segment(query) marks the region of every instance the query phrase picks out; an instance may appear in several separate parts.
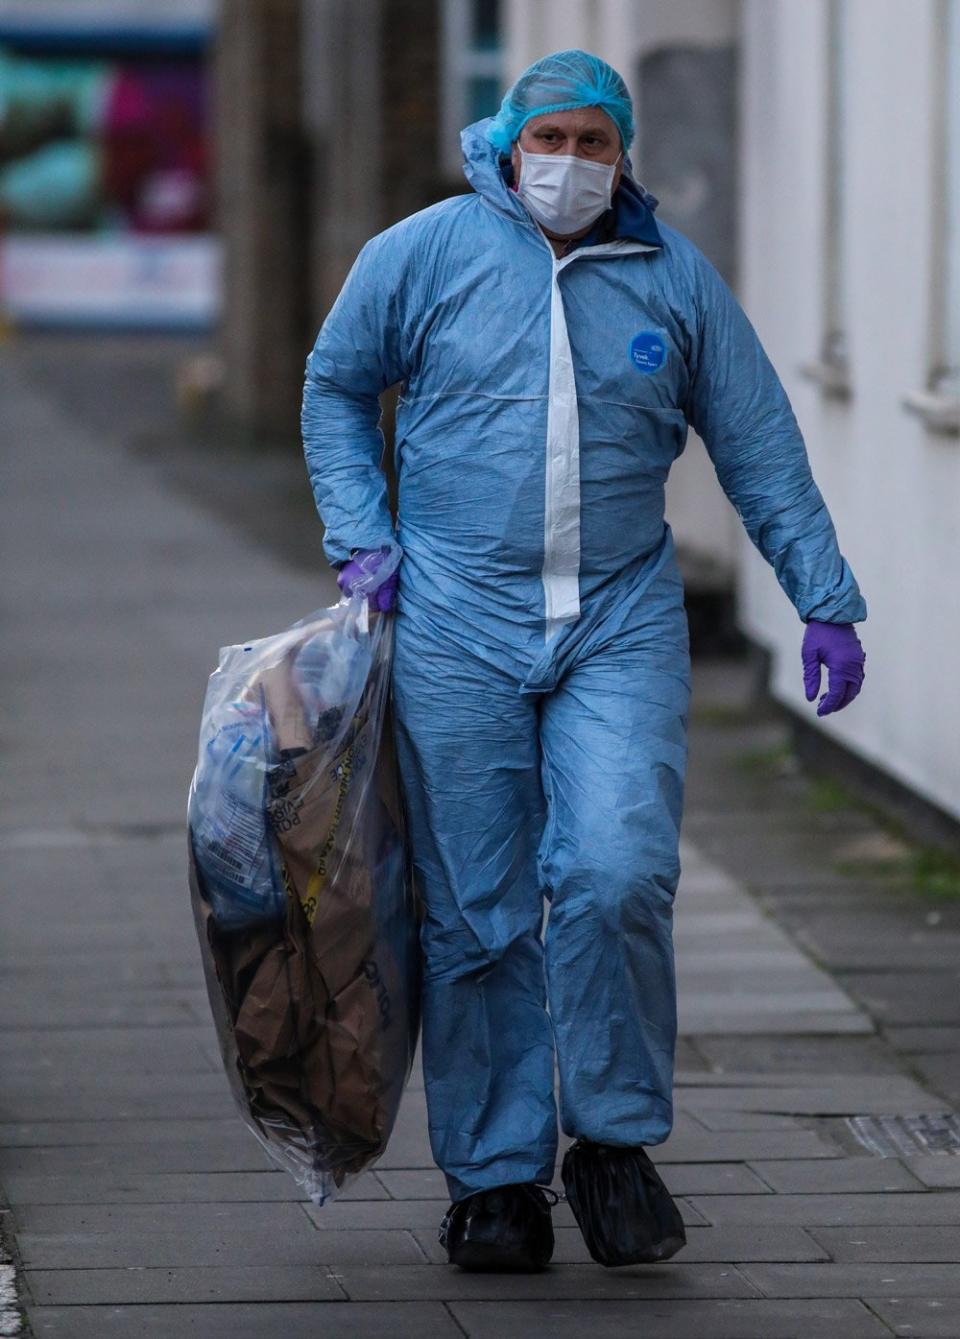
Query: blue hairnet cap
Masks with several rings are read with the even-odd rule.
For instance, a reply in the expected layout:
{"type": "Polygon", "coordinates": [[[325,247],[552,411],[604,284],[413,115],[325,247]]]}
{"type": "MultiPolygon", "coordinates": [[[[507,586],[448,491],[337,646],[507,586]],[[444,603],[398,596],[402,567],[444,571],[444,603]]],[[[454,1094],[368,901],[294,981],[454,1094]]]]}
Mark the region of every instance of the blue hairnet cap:
{"type": "Polygon", "coordinates": [[[486,136],[501,153],[508,153],[526,123],[533,117],[552,112],[599,106],[614,121],[619,130],[624,150],[628,149],[634,137],[632,100],[622,77],[608,64],[590,53],[575,49],[554,53],[536,62],[523,72],[505,95],[498,113],[489,124],[486,136]]]}

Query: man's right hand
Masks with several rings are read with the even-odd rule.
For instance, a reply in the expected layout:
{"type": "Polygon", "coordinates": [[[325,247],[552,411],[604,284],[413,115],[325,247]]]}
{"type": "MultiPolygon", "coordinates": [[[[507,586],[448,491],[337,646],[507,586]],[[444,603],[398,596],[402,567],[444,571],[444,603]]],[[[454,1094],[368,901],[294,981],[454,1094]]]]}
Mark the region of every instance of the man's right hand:
{"type": "Polygon", "coordinates": [[[357,549],[340,569],[337,579],[338,586],[347,598],[367,594],[370,611],[385,613],[393,610],[396,598],[399,574],[397,568],[384,575],[381,571],[390,553],[388,547],[374,550],[357,549]]]}

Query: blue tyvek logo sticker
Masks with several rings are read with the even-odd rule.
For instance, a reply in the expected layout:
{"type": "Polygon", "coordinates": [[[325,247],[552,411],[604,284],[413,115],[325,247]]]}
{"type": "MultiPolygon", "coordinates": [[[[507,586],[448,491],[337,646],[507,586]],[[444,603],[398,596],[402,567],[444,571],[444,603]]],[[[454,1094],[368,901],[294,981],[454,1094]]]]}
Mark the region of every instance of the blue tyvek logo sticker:
{"type": "Polygon", "coordinates": [[[643,374],[652,374],[659,370],[666,360],[666,341],[657,331],[642,331],[635,336],[631,342],[629,350],[630,359],[634,367],[643,374]]]}

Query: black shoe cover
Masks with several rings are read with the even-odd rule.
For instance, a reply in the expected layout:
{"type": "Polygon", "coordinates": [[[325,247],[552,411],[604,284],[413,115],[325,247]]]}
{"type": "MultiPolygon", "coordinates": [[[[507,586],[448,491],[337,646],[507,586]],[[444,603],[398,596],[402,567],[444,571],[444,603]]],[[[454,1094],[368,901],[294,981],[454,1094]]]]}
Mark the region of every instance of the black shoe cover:
{"type": "Polygon", "coordinates": [[[605,1267],[665,1261],[687,1244],[682,1216],[643,1148],[619,1147],[579,1140],[566,1152],[562,1166],[562,1178],[567,1197],[593,1259],[605,1267]]]}
{"type": "Polygon", "coordinates": [[[439,1237],[441,1245],[447,1249],[449,1262],[467,1271],[536,1273],[546,1268],[553,1254],[554,1240],[549,1200],[541,1188],[531,1184],[512,1184],[476,1193],[452,1205],[442,1222],[439,1237]]]}

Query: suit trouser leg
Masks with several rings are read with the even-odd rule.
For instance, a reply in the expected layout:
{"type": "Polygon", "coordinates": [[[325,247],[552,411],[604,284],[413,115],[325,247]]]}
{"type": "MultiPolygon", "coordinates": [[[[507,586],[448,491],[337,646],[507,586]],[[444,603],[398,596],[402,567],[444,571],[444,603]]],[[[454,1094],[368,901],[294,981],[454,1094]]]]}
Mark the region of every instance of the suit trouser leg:
{"type": "Polygon", "coordinates": [[[398,622],[394,682],[398,753],[418,885],[425,908],[422,942],[424,954],[423,1060],[431,1146],[454,1200],[498,1184],[552,1179],[557,1144],[552,1027],[546,1011],[541,929],[543,900],[536,852],[544,821],[537,701],[520,695],[514,675],[471,660],[463,646],[429,637],[402,619],[398,622]]]}
{"type": "Polygon", "coordinates": [[[689,698],[689,661],[686,618],[680,606],[658,611],[655,627],[644,627],[582,658],[543,703],[541,738],[548,819],[541,849],[543,874],[552,899],[546,938],[546,970],[560,1076],[560,1118],[565,1133],[615,1145],[648,1145],[662,1142],[671,1131],[673,1062],[676,1034],[676,1000],[671,913],[679,874],[679,839],[686,754],[686,721],[689,698]]]}

